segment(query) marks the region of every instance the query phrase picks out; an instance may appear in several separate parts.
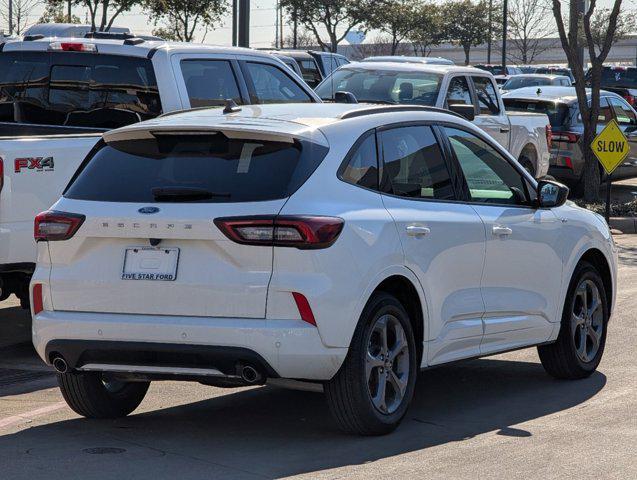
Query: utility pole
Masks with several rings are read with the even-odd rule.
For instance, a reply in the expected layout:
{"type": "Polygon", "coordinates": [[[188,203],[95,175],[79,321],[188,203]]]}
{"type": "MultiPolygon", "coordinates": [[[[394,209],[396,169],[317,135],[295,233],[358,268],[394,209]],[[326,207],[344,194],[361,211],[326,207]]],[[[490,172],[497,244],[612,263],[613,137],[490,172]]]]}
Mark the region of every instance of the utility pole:
{"type": "MultiPolygon", "coordinates": [[[[503,14],[502,47],[502,66],[504,70],[506,66],[506,56],[508,23],[508,0],[503,0],[503,14]]],[[[503,73],[506,74],[506,71],[503,73]]]]}
{"type": "Polygon", "coordinates": [[[297,7],[294,7],[293,12],[293,48],[296,49],[298,48],[298,18],[297,7]]]}
{"type": "Polygon", "coordinates": [[[237,19],[238,11],[238,6],[237,4],[238,0],[232,0],[232,46],[237,46],[238,44],[237,30],[238,22],[238,17],[237,19]]]}
{"type": "Polygon", "coordinates": [[[12,0],[9,0],[8,7],[8,12],[9,20],[8,18],[9,35],[11,36],[13,33],[13,4],[12,0]]]}
{"type": "Polygon", "coordinates": [[[68,23],[72,23],[72,15],[71,4],[71,0],[67,0],[67,21],[68,23]]]}
{"type": "Polygon", "coordinates": [[[280,48],[279,39],[279,1],[277,0],[275,8],[275,48],[280,48]]]}
{"type": "Polygon", "coordinates": [[[249,48],[249,37],[250,15],[250,0],[238,0],[239,3],[238,8],[238,46],[249,48]]]}
{"type": "Polygon", "coordinates": [[[282,50],[284,47],[284,27],[283,12],[283,8],[279,1],[279,13],[278,11],[279,17],[279,21],[280,35],[279,33],[280,41],[280,46],[282,50]]]}
{"type": "Polygon", "coordinates": [[[487,64],[491,64],[491,59],[492,37],[492,18],[493,0],[489,0],[488,25],[489,23],[488,31],[487,54],[487,64]]]}

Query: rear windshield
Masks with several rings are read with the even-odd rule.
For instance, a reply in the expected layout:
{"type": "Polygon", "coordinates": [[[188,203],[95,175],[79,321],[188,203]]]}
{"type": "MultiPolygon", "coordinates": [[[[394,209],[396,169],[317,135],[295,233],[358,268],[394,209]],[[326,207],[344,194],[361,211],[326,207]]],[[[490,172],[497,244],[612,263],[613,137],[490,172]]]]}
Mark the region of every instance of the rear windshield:
{"type": "MultiPolygon", "coordinates": [[[[602,78],[601,83],[602,87],[614,87],[637,88],[637,68],[604,68],[602,71],[602,78]]],[[[589,75],[587,75],[587,81],[590,79],[589,75]]]]}
{"type": "Polygon", "coordinates": [[[0,122],[108,129],[115,128],[155,117],[162,112],[157,85],[151,61],[145,58],[74,52],[1,52],[0,57],[0,122]]]}
{"type": "Polygon", "coordinates": [[[364,102],[398,104],[409,104],[433,106],[437,100],[442,76],[436,73],[391,71],[344,67],[337,70],[316,89],[316,93],[324,100],[332,100],[336,91],[345,91],[354,94],[359,102],[364,102]]]}
{"type": "Polygon", "coordinates": [[[476,69],[477,68],[490,72],[494,75],[505,75],[506,73],[504,68],[500,65],[476,65],[476,69]]]}
{"type": "Polygon", "coordinates": [[[111,143],[102,147],[90,158],[86,160],[65,193],[66,198],[82,200],[117,202],[198,202],[208,203],[262,201],[286,198],[296,191],[310,176],[323,159],[328,149],[310,142],[296,140],[292,143],[256,140],[231,139],[220,133],[196,135],[157,135],[153,140],[131,140],[111,143]]]}
{"type": "Polygon", "coordinates": [[[523,100],[510,98],[503,98],[504,103],[507,110],[512,111],[530,112],[537,113],[545,113],[549,118],[551,126],[556,127],[568,124],[569,122],[569,108],[567,105],[560,103],[548,101],[523,100]]]}
{"type": "Polygon", "coordinates": [[[542,77],[512,77],[503,85],[502,90],[513,90],[521,88],[528,87],[550,85],[552,81],[548,78],[542,77]]]}

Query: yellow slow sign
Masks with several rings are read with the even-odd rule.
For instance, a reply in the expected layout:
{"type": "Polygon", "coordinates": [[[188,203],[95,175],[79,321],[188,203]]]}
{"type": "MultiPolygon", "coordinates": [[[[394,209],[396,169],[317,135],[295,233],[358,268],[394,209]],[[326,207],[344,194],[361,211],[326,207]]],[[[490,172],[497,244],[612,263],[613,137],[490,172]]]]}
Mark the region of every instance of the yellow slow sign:
{"type": "Polygon", "coordinates": [[[591,145],[592,150],[605,170],[609,175],[621,164],[628,154],[630,148],[626,138],[616,121],[613,119],[607,125],[595,138],[591,145]]]}

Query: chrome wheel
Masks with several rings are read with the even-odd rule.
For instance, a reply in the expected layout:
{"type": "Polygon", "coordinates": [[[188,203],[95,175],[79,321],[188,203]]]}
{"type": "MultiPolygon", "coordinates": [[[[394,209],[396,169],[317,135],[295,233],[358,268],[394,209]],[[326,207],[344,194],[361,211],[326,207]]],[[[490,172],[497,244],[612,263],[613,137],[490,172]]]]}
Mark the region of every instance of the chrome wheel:
{"type": "Polygon", "coordinates": [[[571,328],[574,344],[578,358],[585,363],[591,362],[595,357],[600,348],[604,324],[604,313],[599,290],[595,283],[591,279],[586,279],[581,281],[576,290],[573,300],[571,315],[571,328]]]}
{"type": "Polygon", "coordinates": [[[366,375],[368,391],[375,408],[384,414],[392,414],[398,409],[405,395],[409,379],[409,347],[404,330],[399,320],[393,315],[387,314],[378,318],[370,331],[367,343],[366,366],[366,375]]]}

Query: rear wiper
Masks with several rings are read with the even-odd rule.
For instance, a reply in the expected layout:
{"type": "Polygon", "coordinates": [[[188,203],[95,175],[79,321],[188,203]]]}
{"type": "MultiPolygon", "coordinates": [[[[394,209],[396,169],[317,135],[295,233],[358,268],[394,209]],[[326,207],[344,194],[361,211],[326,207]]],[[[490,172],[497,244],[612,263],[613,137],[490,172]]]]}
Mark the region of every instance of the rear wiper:
{"type": "Polygon", "coordinates": [[[224,197],[229,198],[232,194],[225,192],[213,192],[202,188],[192,187],[156,187],[151,190],[155,200],[162,201],[184,201],[207,200],[214,198],[224,197]]]}

